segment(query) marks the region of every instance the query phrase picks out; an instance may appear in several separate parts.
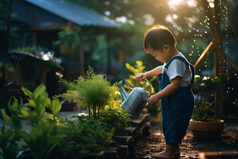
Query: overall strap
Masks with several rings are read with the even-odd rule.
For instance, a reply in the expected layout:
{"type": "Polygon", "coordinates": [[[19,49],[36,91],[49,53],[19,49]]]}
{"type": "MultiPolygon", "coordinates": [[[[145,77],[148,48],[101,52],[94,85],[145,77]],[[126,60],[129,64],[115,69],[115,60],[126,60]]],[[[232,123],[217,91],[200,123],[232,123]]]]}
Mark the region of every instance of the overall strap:
{"type": "Polygon", "coordinates": [[[169,66],[174,59],[178,59],[184,62],[185,62],[185,63],[188,67],[190,71],[191,75],[191,86],[194,82],[194,77],[195,71],[194,70],[194,66],[185,59],[184,57],[180,56],[175,56],[171,59],[170,60],[165,66],[165,69],[168,69],[169,66]]]}

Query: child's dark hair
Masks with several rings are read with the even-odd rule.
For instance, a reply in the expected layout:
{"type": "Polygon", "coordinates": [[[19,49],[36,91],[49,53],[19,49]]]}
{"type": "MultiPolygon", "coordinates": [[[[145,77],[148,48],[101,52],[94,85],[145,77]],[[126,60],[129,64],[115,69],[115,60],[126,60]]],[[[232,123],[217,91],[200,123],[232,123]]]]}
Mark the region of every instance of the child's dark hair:
{"type": "Polygon", "coordinates": [[[173,47],[177,45],[177,42],[174,36],[170,30],[166,27],[161,25],[156,25],[158,26],[155,26],[146,31],[144,38],[143,45],[145,51],[147,52],[149,44],[154,50],[159,50],[161,51],[164,45],[166,45],[173,46],[173,47]]]}

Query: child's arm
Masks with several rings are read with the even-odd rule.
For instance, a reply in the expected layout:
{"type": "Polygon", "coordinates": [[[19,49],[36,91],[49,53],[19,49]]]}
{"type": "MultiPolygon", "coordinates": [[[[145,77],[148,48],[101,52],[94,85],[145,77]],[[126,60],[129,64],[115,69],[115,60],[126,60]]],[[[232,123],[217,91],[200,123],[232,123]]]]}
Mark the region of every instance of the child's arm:
{"type": "Polygon", "coordinates": [[[163,66],[159,66],[155,68],[154,69],[149,71],[145,73],[141,73],[136,76],[135,79],[136,81],[140,81],[138,80],[143,81],[145,79],[156,76],[159,74],[161,74],[163,69],[163,66]]]}
{"type": "Polygon", "coordinates": [[[176,76],[175,78],[171,80],[171,84],[167,85],[162,91],[160,91],[154,95],[153,95],[149,98],[148,103],[152,105],[157,103],[160,99],[170,95],[176,91],[179,87],[180,86],[181,78],[180,76],[176,76]]]}

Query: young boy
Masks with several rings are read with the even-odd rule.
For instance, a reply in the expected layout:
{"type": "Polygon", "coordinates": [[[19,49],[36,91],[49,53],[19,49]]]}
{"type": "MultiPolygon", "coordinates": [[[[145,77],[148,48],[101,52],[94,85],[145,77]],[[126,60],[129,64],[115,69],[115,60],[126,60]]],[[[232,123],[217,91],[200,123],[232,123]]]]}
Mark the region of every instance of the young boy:
{"type": "Polygon", "coordinates": [[[159,76],[158,77],[160,84],[160,91],[149,98],[148,103],[152,105],[155,104],[161,100],[162,122],[161,120],[164,135],[166,142],[166,150],[162,152],[152,155],[152,157],[157,158],[175,158],[175,156],[180,154],[179,145],[186,133],[187,128],[191,117],[194,105],[194,98],[193,94],[191,90],[191,86],[194,81],[194,69],[193,65],[189,63],[186,59],[176,48],[177,43],[174,36],[169,29],[161,25],[153,27],[146,32],[143,43],[145,52],[150,54],[154,56],[158,60],[164,63],[162,66],[159,66],[145,73],[138,74],[135,78],[138,82],[138,80],[142,81],[147,78],[155,76],[159,76]]]}

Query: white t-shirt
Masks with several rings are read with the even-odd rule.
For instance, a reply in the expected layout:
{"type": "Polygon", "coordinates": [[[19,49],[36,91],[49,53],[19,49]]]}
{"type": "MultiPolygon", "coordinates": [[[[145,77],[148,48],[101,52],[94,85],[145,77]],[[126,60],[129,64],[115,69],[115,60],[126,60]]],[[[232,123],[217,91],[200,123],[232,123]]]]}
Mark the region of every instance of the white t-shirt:
{"type": "MultiPolygon", "coordinates": [[[[170,64],[167,70],[166,71],[167,74],[170,80],[170,81],[176,77],[178,76],[182,77],[180,85],[182,87],[189,86],[191,83],[191,74],[189,69],[185,62],[181,61],[183,60],[178,59],[174,59],[170,64]]],[[[180,56],[185,58],[181,53],[175,56],[180,56]]],[[[168,63],[164,63],[163,67],[166,67],[164,66],[168,63]]]]}

